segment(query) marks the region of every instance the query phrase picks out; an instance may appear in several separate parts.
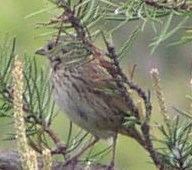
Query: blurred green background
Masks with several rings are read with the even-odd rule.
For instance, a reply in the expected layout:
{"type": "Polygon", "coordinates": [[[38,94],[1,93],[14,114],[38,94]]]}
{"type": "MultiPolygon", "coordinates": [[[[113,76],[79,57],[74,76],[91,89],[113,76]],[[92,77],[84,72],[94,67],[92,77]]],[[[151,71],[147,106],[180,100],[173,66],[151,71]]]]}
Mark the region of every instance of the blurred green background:
{"type": "MultiPolygon", "coordinates": [[[[133,47],[124,59],[123,65],[124,69],[127,74],[133,65],[137,63],[137,67],[134,78],[136,82],[146,90],[152,89],[149,72],[152,67],[158,67],[160,71],[162,79],[162,85],[169,108],[172,112],[172,106],[178,106],[188,108],[189,104],[185,98],[185,95],[191,93],[189,83],[191,76],[191,67],[192,59],[190,50],[191,44],[167,48],[168,40],[160,46],[153,55],[150,55],[150,49],[148,46],[155,34],[150,24],[146,24],[144,32],[140,34],[133,47]]],[[[11,37],[16,36],[17,40],[17,53],[21,56],[26,53],[34,55],[35,48],[36,49],[44,44],[50,37],[41,35],[52,30],[38,29],[36,26],[37,23],[47,22],[49,18],[53,17],[54,13],[49,10],[31,17],[25,17],[37,11],[54,7],[45,0],[40,1],[36,0],[31,1],[27,0],[12,0],[6,1],[0,0],[0,42],[3,42],[6,34],[11,37]]],[[[120,136],[117,147],[117,167],[122,170],[155,170],[155,168],[152,164],[148,154],[136,142],[131,139],[120,136]]],[[[137,26],[138,22],[133,22],[133,25],[128,24],[121,28],[117,34],[115,34],[115,44],[118,46],[128,38],[132,29],[137,26]]],[[[63,137],[68,128],[68,122],[62,113],[54,121],[54,129],[63,137]]],[[[6,133],[10,132],[13,126],[10,120],[0,119],[0,139],[4,138],[6,133]]],[[[0,141],[0,149],[15,149],[15,147],[11,141],[0,141]]],[[[152,124],[154,124],[153,133],[156,133],[155,122],[161,121],[158,108],[154,107],[153,114],[154,112],[154,119],[152,124]]],[[[154,106],[156,106],[156,102],[155,97],[152,92],[152,98],[154,102],[154,106]]],[[[101,140],[101,145],[105,145],[107,142],[101,140]]],[[[179,38],[180,35],[175,35],[175,39],[179,38]]]]}

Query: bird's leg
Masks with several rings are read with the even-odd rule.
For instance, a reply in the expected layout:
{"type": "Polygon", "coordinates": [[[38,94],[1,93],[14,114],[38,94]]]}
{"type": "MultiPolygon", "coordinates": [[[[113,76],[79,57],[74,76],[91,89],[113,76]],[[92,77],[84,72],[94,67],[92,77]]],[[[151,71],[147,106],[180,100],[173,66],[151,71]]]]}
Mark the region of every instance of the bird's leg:
{"type": "Polygon", "coordinates": [[[113,137],[112,151],[112,157],[111,162],[108,168],[108,170],[114,170],[115,162],[116,146],[117,140],[117,134],[118,136],[117,132],[113,137]]]}
{"type": "Polygon", "coordinates": [[[99,139],[97,138],[96,137],[93,141],[84,147],[76,154],[64,163],[66,164],[64,165],[67,165],[71,163],[72,162],[76,161],[78,157],[82,155],[86,150],[93,146],[94,146],[94,144],[98,142],[99,139]]]}

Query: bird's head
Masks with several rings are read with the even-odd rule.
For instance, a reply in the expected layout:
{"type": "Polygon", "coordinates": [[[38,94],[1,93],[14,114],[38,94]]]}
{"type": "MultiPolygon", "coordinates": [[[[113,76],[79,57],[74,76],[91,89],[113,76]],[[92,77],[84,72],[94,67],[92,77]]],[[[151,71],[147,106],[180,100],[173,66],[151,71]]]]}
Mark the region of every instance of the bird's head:
{"type": "Polygon", "coordinates": [[[39,55],[45,56],[50,60],[51,64],[55,65],[55,61],[56,63],[60,62],[62,63],[67,67],[73,67],[73,65],[75,65],[79,63],[85,59],[90,55],[89,51],[84,47],[80,41],[74,38],[64,37],[62,37],[58,40],[54,39],[50,41],[45,45],[42,47],[38,49],[37,49],[35,53],[39,55]]]}

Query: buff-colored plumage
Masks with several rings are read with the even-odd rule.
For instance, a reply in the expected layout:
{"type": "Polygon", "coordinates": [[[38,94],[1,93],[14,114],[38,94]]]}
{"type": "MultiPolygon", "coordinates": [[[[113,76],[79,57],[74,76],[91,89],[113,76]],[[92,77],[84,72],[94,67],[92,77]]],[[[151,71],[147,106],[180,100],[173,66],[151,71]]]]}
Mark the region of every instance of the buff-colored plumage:
{"type": "MultiPolygon", "coordinates": [[[[91,56],[88,50],[81,45],[81,42],[68,39],[66,40],[64,39],[57,42],[54,40],[50,42],[42,48],[37,51],[37,54],[45,55],[50,61],[51,67],[52,68],[51,75],[53,95],[56,102],[61,110],[66,113],[70,120],[82,128],[89,132],[94,136],[95,136],[95,140],[79,153],[76,154],[78,155],[82,154],[86,149],[94,144],[101,138],[105,139],[113,136],[113,154],[110,166],[113,170],[114,164],[116,139],[118,132],[129,136],[131,131],[123,126],[126,117],[130,115],[129,109],[126,104],[124,98],[119,91],[116,83],[112,77],[100,64],[95,58],[91,56]]],[[[75,155],[72,159],[77,159],[75,155]]]]}
{"type": "Polygon", "coordinates": [[[54,40],[47,45],[38,52],[41,54],[46,55],[49,59],[51,63],[52,69],[52,82],[54,99],[63,112],[67,114],[70,120],[78,125],[92,134],[96,137],[101,138],[107,138],[116,135],[117,132],[123,132],[123,124],[125,116],[128,116],[128,109],[123,98],[118,91],[117,86],[110,74],[101,66],[99,64],[97,60],[88,55],[83,57],[79,56],[78,59],[75,55],[85,53],[85,51],[78,51],[77,46],[73,48],[69,48],[68,44],[63,43],[61,42],[54,46],[54,40]]]}

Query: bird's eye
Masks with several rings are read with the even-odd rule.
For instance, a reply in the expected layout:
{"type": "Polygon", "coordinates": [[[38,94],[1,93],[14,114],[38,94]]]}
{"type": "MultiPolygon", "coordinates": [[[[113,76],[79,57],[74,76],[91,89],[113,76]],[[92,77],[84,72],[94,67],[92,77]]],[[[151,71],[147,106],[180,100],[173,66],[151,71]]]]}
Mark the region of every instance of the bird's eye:
{"type": "Polygon", "coordinates": [[[48,44],[47,48],[48,50],[52,50],[53,48],[53,44],[48,44]]]}
{"type": "Polygon", "coordinates": [[[67,53],[68,51],[66,49],[62,48],[61,50],[63,54],[67,53]]]}

